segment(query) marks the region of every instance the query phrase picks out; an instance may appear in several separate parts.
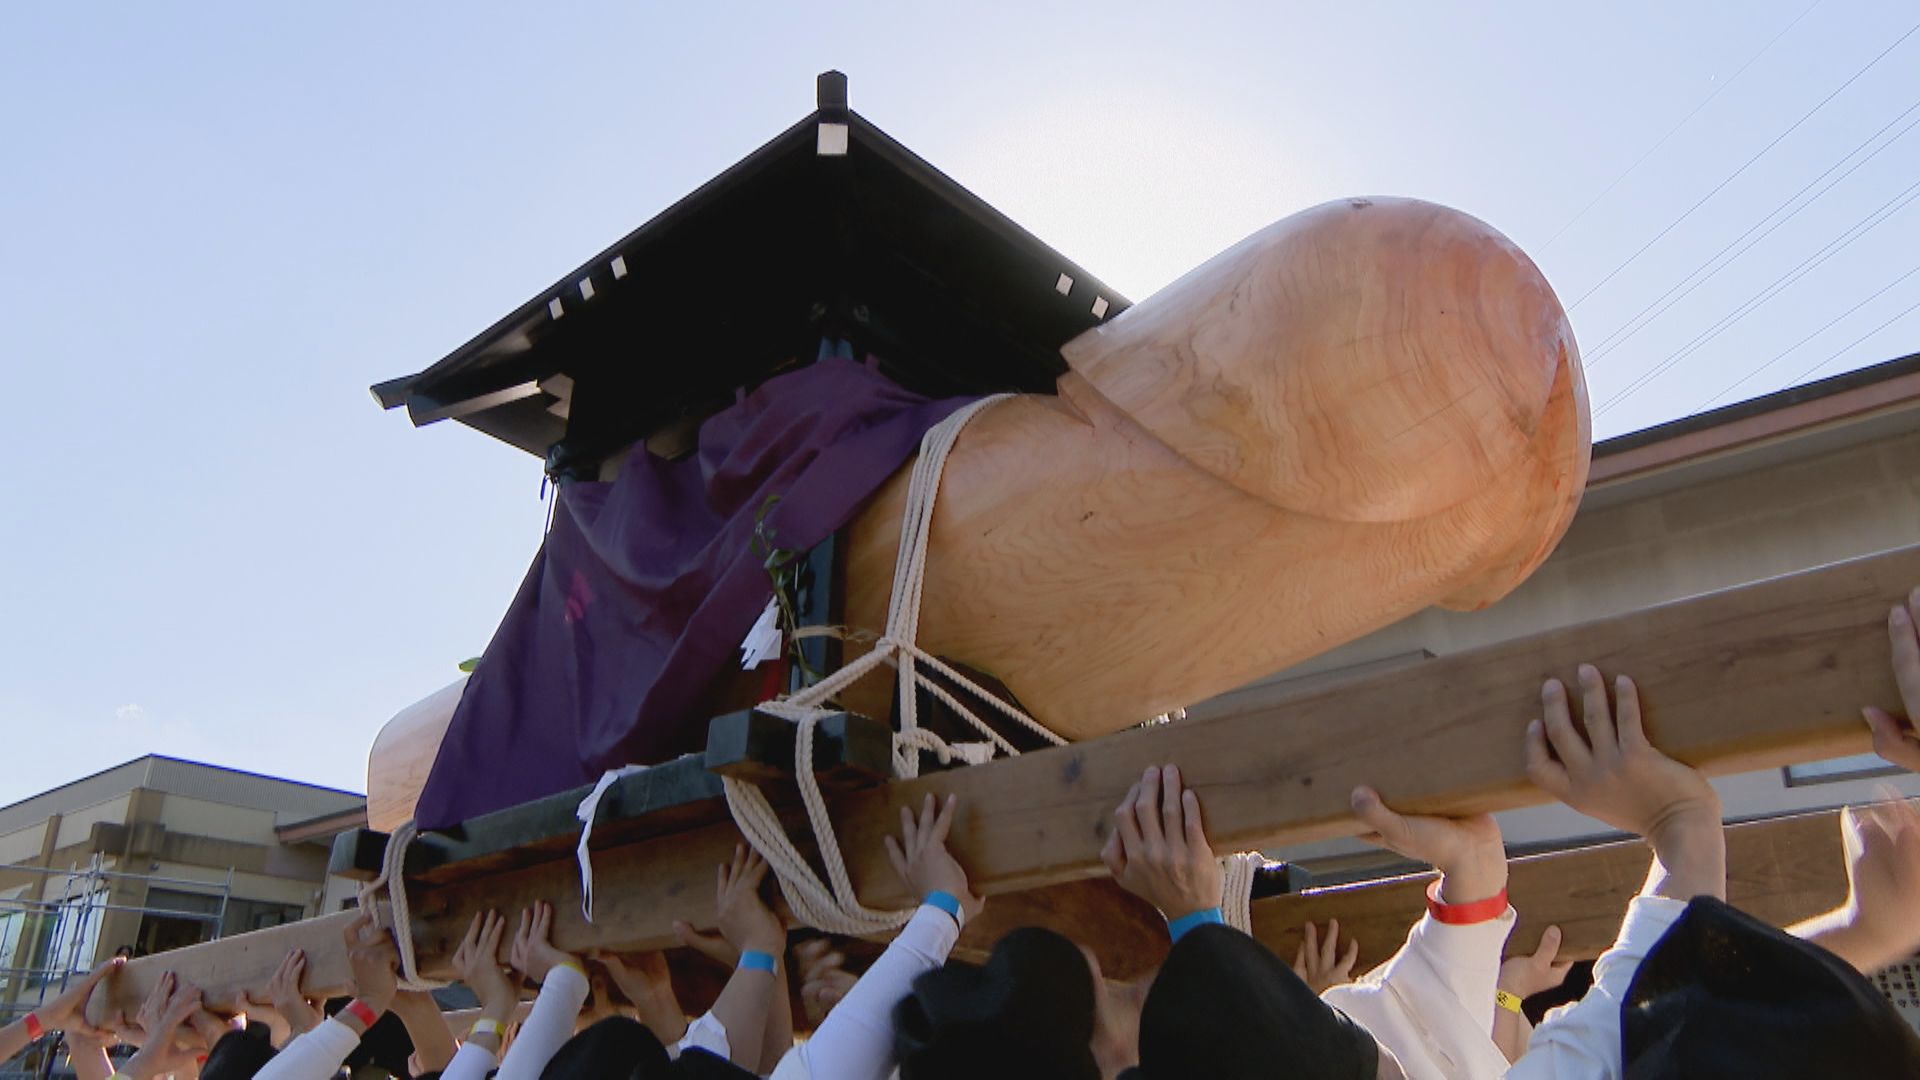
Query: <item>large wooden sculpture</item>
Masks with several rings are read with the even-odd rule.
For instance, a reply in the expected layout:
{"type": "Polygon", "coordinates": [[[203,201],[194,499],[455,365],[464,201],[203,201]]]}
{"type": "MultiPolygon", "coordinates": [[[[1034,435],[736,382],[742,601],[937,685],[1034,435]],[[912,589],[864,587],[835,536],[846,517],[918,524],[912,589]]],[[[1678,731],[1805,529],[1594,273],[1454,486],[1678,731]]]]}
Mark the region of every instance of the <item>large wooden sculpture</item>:
{"type": "MultiPolygon", "coordinates": [[[[994,406],[971,424],[950,456],[933,525],[920,644],[997,678],[1040,720],[1071,740],[1106,734],[1265,676],[1434,604],[1471,610],[1506,595],[1547,556],[1573,516],[1589,465],[1588,416],[1576,347],[1564,311],[1538,268],[1511,242],[1480,220],[1443,207],[1407,199],[1349,199],[1306,210],[1257,233],[1121,316],[1067,343],[1058,396],[1024,396],[994,406]]],[[[456,696],[445,691],[398,716],[377,743],[368,778],[374,826],[391,827],[408,816],[456,696]]],[[[846,580],[846,622],[874,630],[884,621],[905,487],[904,469],[851,525],[846,580]]],[[[888,687],[872,682],[846,704],[885,716],[888,687]]]]}

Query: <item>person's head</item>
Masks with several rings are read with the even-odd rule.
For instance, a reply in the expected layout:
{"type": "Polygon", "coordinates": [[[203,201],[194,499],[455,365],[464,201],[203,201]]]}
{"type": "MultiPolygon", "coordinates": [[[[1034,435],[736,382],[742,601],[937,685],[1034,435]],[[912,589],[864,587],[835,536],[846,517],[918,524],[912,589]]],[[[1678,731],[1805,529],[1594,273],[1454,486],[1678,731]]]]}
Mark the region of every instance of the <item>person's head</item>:
{"type": "Polygon", "coordinates": [[[594,1023],[564,1043],[540,1074],[542,1080],[751,1080],[752,1074],[725,1060],[698,1049],[689,1049],[673,1060],[657,1037],[646,1026],[630,1018],[617,1015],[594,1023]]]}
{"type": "Polygon", "coordinates": [[[1370,1032],[1324,1001],[1285,963],[1249,935],[1215,924],[1192,929],[1175,944],[1148,993],[1140,1019],[1139,1066],[1126,1074],[1127,1080],[1269,1080],[1405,1080],[1400,1063],[1370,1032]]]}
{"type": "Polygon", "coordinates": [[[1100,1080],[1103,1072],[1093,1053],[1098,1002],[1097,975],[1080,948],[1066,938],[1049,930],[1025,927],[1001,938],[984,966],[953,962],[917,977],[911,993],[896,1007],[894,1028],[901,1080],[947,1080],[1053,1078],[1060,1080],[1100,1080]]]}
{"type": "Polygon", "coordinates": [[[249,1080],[277,1055],[271,1043],[270,1031],[264,1024],[250,1023],[245,1030],[232,1031],[221,1037],[211,1049],[199,1072],[201,1080],[249,1080]]]}
{"type": "Polygon", "coordinates": [[[640,1080],[665,1075],[668,1052],[649,1029],[631,1018],[617,1016],[594,1023],[568,1040],[549,1061],[541,1073],[541,1080],[640,1080]]]}
{"type": "Polygon", "coordinates": [[[1624,1075],[1631,1080],[1739,1078],[1743,1080],[1816,1076],[1920,1076],[1920,1038],[1867,979],[1830,951],[1775,929],[1713,898],[1696,898],[1640,965],[1621,1009],[1624,1075]]]}
{"type": "Polygon", "coordinates": [[[997,1080],[1034,1078],[1162,1080],[1309,1077],[1342,1080],[1405,1080],[1399,1064],[1369,1033],[1317,998],[1288,966],[1248,935],[1223,927],[1201,927],[1184,935],[1152,980],[1118,984],[1105,979],[1095,956],[1052,931],[1025,928],[1003,938],[984,967],[954,962],[922,976],[894,1014],[901,1080],[960,1080],[988,1075],[997,1080]],[[1288,1063],[1293,1071],[1276,1071],[1276,1063],[1288,1063]]]}

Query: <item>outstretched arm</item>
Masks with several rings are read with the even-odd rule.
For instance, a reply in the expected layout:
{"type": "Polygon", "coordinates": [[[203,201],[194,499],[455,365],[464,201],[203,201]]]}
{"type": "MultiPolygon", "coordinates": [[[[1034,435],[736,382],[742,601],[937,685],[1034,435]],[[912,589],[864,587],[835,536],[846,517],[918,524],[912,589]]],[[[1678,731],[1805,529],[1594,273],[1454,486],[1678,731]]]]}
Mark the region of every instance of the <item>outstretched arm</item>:
{"type": "Polygon", "coordinates": [[[1849,898],[1839,909],[1789,928],[1789,933],[1820,945],[1837,954],[1865,974],[1874,973],[1920,950],[1920,846],[1920,811],[1903,799],[1858,810],[1849,806],[1843,813],[1840,827],[1848,860],[1849,898]]]}
{"type": "Polygon", "coordinates": [[[972,893],[966,874],[945,846],[957,808],[957,798],[951,796],[939,806],[929,794],[917,816],[901,808],[902,836],[886,840],[890,861],[909,889],[926,899],[904,929],[823,1020],[809,1041],[787,1053],[773,1073],[774,1080],[807,1077],[841,1080],[883,1080],[895,1070],[893,1010],[910,993],[914,978],[945,963],[964,922],[978,915],[984,903],[972,893]]]}
{"type": "Polygon", "coordinates": [[[1620,1007],[1640,963],[1695,896],[1726,896],[1725,841],[1718,796],[1700,773],[1665,756],[1652,746],[1643,729],[1637,686],[1623,675],[1616,682],[1617,710],[1597,669],[1583,664],[1578,675],[1582,694],[1581,722],[1576,728],[1566,688],[1557,680],[1548,680],[1542,694],[1544,717],[1530,724],[1526,738],[1529,776],[1535,784],[1576,810],[1646,839],[1655,854],[1644,889],[1630,905],[1615,944],[1596,962],[1593,986],[1580,1002],[1553,1013],[1534,1033],[1530,1049],[1508,1074],[1509,1080],[1542,1080],[1547,1077],[1620,1075],[1620,1007]]]}

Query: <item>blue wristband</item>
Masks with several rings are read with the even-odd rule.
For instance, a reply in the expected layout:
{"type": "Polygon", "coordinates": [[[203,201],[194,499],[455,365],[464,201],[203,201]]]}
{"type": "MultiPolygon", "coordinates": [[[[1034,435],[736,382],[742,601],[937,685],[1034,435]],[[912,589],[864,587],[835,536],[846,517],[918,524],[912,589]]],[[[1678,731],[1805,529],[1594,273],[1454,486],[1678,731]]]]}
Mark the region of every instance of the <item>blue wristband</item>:
{"type": "Polygon", "coordinates": [[[924,899],[922,904],[937,908],[947,913],[958,924],[963,923],[962,907],[957,897],[945,890],[938,890],[928,894],[924,899]]]}
{"type": "Polygon", "coordinates": [[[1186,933],[1199,926],[1209,924],[1224,924],[1224,918],[1220,908],[1214,907],[1193,912],[1169,921],[1168,929],[1171,940],[1177,943],[1186,933]]]}
{"type": "Polygon", "coordinates": [[[771,974],[776,972],[776,961],[773,955],[764,951],[747,950],[742,952],[737,967],[741,970],[754,970],[763,971],[771,974]]]}

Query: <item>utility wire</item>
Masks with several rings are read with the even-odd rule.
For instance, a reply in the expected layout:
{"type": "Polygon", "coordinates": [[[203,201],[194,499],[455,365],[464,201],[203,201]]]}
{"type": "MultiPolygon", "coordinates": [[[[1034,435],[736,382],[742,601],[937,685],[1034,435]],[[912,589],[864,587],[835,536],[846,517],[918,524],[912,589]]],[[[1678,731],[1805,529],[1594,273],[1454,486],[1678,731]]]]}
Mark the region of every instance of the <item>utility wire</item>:
{"type": "Polygon", "coordinates": [[[1563,224],[1541,247],[1542,252],[1555,242],[1685,126],[1709,104],[1736,81],[1742,74],[1824,1],[1816,0],[1761,48],[1746,60],[1737,71],[1697,105],[1653,145],[1643,153],[1624,171],[1617,176],[1598,194],[1563,224]]]}
{"type": "Polygon", "coordinates": [[[1920,299],[1915,302],[1815,365],[1807,369],[1790,381],[1788,385],[1798,385],[1812,375],[1852,349],[1920,308],[1920,299]]]}
{"type": "Polygon", "coordinates": [[[1920,180],[1916,182],[1816,252],[1792,268],[1686,344],[1610,398],[1594,414],[1600,415],[1666,372],[1772,298],[1802,278],[1863,235],[1879,225],[1920,196],[1920,180]]]}
{"type": "Polygon", "coordinates": [[[1822,196],[1920,124],[1918,117],[1871,153],[1851,166],[1805,201],[1768,226],[1768,222],[1900,121],[1920,110],[1919,100],[1878,130],[1744,232],[1730,241],[1711,257],[1601,341],[1584,358],[1589,368],[1642,330],[1773,232],[1810,206],[1822,196]],[[1717,266],[1712,265],[1762,226],[1767,228],[1717,266]]]}
{"type": "Polygon", "coordinates": [[[1726,187],[1850,86],[1862,77],[1895,49],[1920,30],[1918,22],[1823,98],[1812,108],[1779,134],[1671,222],[1568,306],[1570,312],[1617,276],[1660,240],[1686,220],[1715,195],[1726,187]]]}
{"type": "Polygon", "coordinates": [[[1869,303],[1920,271],[1920,265],[1917,265],[1831,319],[1820,327],[1777,354],[1690,411],[1697,413],[1706,411],[1740,387],[1869,303]]]}

